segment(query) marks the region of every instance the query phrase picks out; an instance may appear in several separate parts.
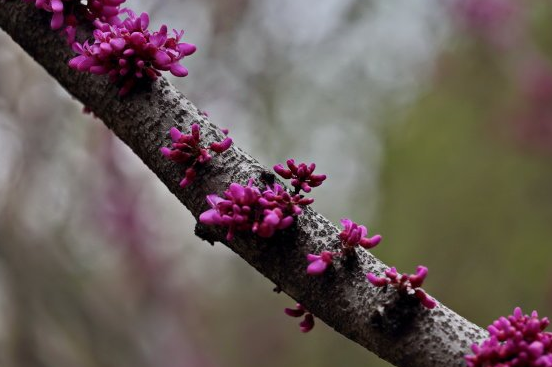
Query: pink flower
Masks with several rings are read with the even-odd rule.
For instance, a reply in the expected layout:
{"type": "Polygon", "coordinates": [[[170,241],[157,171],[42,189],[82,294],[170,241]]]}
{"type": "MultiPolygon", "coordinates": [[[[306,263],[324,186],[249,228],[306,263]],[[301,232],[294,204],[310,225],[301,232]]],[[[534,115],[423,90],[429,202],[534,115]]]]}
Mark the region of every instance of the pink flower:
{"type": "Polygon", "coordinates": [[[313,174],[316,166],[313,162],[309,165],[302,163],[295,165],[295,161],[292,159],[287,160],[287,161],[287,169],[281,164],[276,164],[273,168],[277,174],[286,179],[291,179],[291,185],[296,188],[295,194],[298,194],[301,189],[308,194],[312,189],[314,187],[320,186],[326,178],[326,175],[321,175],[313,174]]]}
{"type": "Polygon", "coordinates": [[[300,325],[300,329],[304,334],[312,330],[315,324],[314,317],[311,313],[307,312],[301,304],[297,303],[295,309],[289,308],[285,308],[284,312],[289,316],[294,317],[299,317],[304,316],[304,319],[300,322],[299,327],[300,325]]]}
{"type": "Polygon", "coordinates": [[[306,206],[312,204],[315,200],[308,198],[304,198],[300,195],[290,195],[280,184],[274,184],[271,186],[269,185],[265,190],[262,197],[259,202],[264,208],[274,209],[275,208],[279,208],[283,211],[298,215],[302,212],[301,206],[306,206]]]}
{"type": "Polygon", "coordinates": [[[261,237],[267,238],[272,236],[277,230],[281,230],[287,228],[293,224],[294,220],[293,216],[284,214],[284,212],[280,208],[276,208],[271,210],[266,208],[263,212],[263,219],[259,222],[255,222],[252,228],[252,232],[257,234],[261,237]]]}
{"type": "Polygon", "coordinates": [[[174,37],[169,37],[167,28],[164,24],[158,32],[151,32],[147,30],[149,23],[149,17],[146,12],[138,16],[130,10],[124,10],[128,18],[117,24],[111,24],[96,20],[93,24],[97,27],[93,33],[95,42],[73,43],[73,50],[80,55],[69,60],[69,66],[76,70],[100,75],[107,74],[111,82],[118,83],[121,87],[119,94],[124,96],[134,87],[138,80],[146,79],[155,80],[161,75],[161,71],[170,71],[173,75],[181,77],[186,76],[189,72],[179,63],[181,59],[194,53],[196,49],[194,45],[180,42],[184,31],[178,32],[174,31],[174,37]]]}
{"type": "Polygon", "coordinates": [[[89,20],[93,20],[98,19],[103,22],[114,24],[120,23],[118,16],[120,12],[120,5],[126,0],[88,0],[85,5],[76,0],[22,0],[26,2],[34,2],[36,7],[42,10],[52,13],[51,28],[55,30],[62,28],[64,26],[73,27],[77,24],[72,24],[68,19],[72,18],[76,19],[75,15],[78,10],[82,10],[86,15],[89,20]]]}
{"type": "Polygon", "coordinates": [[[368,273],[366,276],[367,280],[373,285],[377,287],[382,287],[390,285],[396,288],[400,293],[416,297],[420,301],[422,305],[429,309],[435,308],[437,304],[435,300],[429,296],[427,294],[424,290],[420,288],[427,275],[428,271],[427,267],[419,266],[417,268],[416,274],[399,274],[395,267],[385,270],[385,277],[377,277],[372,273],[368,273]]]}
{"type": "Polygon", "coordinates": [[[552,367],[552,333],[543,331],[549,324],[548,318],[539,319],[536,310],[530,315],[523,315],[522,311],[518,306],[512,315],[500,318],[487,327],[491,336],[480,345],[474,344],[471,348],[474,354],[465,356],[468,367],[484,367],[489,366],[512,367],[552,367]]]}
{"type": "Polygon", "coordinates": [[[112,24],[118,24],[122,21],[118,18],[120,11],[120,5],[127,0],[88,0],[86,7],[88,15],[88,19],[93,20],[98,19],[102,22],[112,24]]]}
{"type": "Polygon", "coordinates": [[[307,273],[310,275],[320,275],[326,271],[329,265],[333,264],[333,257],[337,254],[327,251],[323,251],[320,255],[308,254],[307,259],[310,264],[307,268],[307,273]]]}
{"type": "Polygon", "coordinates": [[[209,225],[220,225],[228,228],[226,239],[230,242],[233,238],[236,230],[243,231],[251,230],[254,223],[254,210],[261,195],[259,189],[253,185],[251,179],[247,186],[242,186],[236,183],[232,183],[224,193],[225,199],[213,194],[207,196],[207,201],[212,208],[200,215],[199,222],[209,225]]]}
{"type": "Polygon", "coordinates": [[[382,241],[382,236],[378,234],[368,238],[366,237],[368,232],[366,227],[362,225],[359,225],[347,218],[341,219],[341,223],[344,228],[342,232],[339,235],[343,247],[348,251],[352,250],[355,246],[359,246],[368,249],[372,248],[378,245],[382,241]]]}
{"type": "Polygon", "coordinates": [[[311,199],[303,198],[299,195],[290,195],[280,184],[268,185],[261,195],[260,189],[252,184],[254,180],[250,180],[246,187],[233,182],[225,193],[225,199],[221,198],[216,195],[208,195],[207,200],[211,209],[200,215],[200,221],[205,224],[212,225],[221,225],[229,228],[226,240],[232,240],[235,230],[244,231],[250,231],[264,238],[272,237],[276,231],[286,229],[294,223],[295,219],[302,211],[301,207],[312,203],[311,199]]]}
{"type": "Polygon", "coordinates": [[[190,165],[185,172],[185,177],[180,183],[180,187],[186,187],[194,180],[197,174],[197,170],[200,166],[209,162],[212,158],[208,151],[210,150],[216,153],[222,153],[231,147],[232,139],[228,137],[222,141],[213,143],[208,147],[202,147],[200,144],[200,126],[194,123],[191,127],[191,134],[184,134],[174,127],[170,129],[170,134],[172,142],[172,148],[163,147],[159,150],[166,158],[176,163],[181,163],[190,165]]]}
{"type": "Polygon", "coordinates": [[[354,255],[354,247],[359,246],[368,249],[378,245],[382,238],[380,235],[377,235],[367,238],[367,231],[366,227],[357,224],[346,218],[342,218],[341,222],[344,228],[342,232],[339,233],[339,237],[341,244],[341,248],[339,252],[335,252],[323,251],[320,255],[310,254],[307,255],[307,259],[310,264],[307,269],[307,273],[311,275],[317,275],[322,274],[333,261],[334,256],[335,257],[354,255]]]}

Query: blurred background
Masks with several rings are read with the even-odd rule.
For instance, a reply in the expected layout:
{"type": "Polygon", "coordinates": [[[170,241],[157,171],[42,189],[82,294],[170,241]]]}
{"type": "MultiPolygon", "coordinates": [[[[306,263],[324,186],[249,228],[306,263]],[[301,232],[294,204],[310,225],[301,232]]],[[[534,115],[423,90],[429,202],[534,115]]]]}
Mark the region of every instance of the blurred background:
{"type": "MultiPolygon", "coordinates": [[[[186,32],[185,41],[198,44],[198,52],[185,61],[191,75],[173,82],[220,126],[229,128],[236,142],[268,167],[291,157],[318,164],[318,171],[330,177],[315,193],[315,208],[335,222],[345,215],[384,236],[384,242],[373,252],[385,262],[409,273],[422,263],[431,269],[425,288],[448,306],[482,326],[520,306],[552,316],[551,222],[552,214],[552,5],[549,1],[483,0],[301,0],[179,0],[127,1],[135,11],[150,11],[154,29],[163,23],[186,32]]],[[[0,365],[10,367],[164,367],[389,366],[319,322],[311,333],[300,334],[297,320],[285,316],[282,309],[295,303],[285,295],[272,292],[273,285],[222,245],[209,246],[193,236],[194,219],[144,165],[97,120],[81,113],[82,106],[71,98],[6,36],[0,31],[0,365]]]]}

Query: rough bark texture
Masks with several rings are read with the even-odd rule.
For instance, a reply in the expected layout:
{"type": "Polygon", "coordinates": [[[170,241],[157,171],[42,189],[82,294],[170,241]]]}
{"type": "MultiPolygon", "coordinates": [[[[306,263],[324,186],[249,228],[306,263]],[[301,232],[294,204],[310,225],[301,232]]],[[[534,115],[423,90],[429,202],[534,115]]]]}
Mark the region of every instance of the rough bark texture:
{"type": "MultiPolygon", "coordinates": [[[[463,355],[469,352],[469,345],[486,337],[487,332],[440,304],[433,310],[425,309],[412,300],[400,298],[394,290],[374,287],[365,280],[365,274],[370,271],[379,274],[387,267],[367,251],[359,250],[357,260],[337,266],[321,277],[307,277],[305,255],[337,246],[338,229],[320,214],[309,209],[301,216],[297,226],[268,240],[262,240],[250,235],[238,235],[231,243],[224,240],[225,231],[213,227],[197,226],[196,234],[211,242],[218,241],[224,243],[284,291],[337,331],[397,366],[404,367],[452,367],[465,365],[463,355]]],[[[123,99],[117,97],[117,90],[104,78],[71,70],[66,63],[73,54],[61,36],[49,28],[49,15],[20,0],[0,0],[0,26],[28,53],[74,96],[95,113],[121,139],[127,144],[197,218],[207,207],[205,196],[211,193],[222,193],[231,182],[245,183],[250,177],[272,180],[274,176],[247,153],[235,146],[221,155],[217,155],[207,167],[201,170],[195,182],[185,190],[178,186],[183,169],[162,158],[158,148],[168,144],[168,129],[175,125],[188,132],[192,123],[200,123],[204,139],[211,141],[224,138],[219,129],[207,121],[190,101],[163,78],[152,85],[151,90],[135,92],[123,99]]],[[[80,29],[81,35],[86,35],[86,30],[80,29]]]]}

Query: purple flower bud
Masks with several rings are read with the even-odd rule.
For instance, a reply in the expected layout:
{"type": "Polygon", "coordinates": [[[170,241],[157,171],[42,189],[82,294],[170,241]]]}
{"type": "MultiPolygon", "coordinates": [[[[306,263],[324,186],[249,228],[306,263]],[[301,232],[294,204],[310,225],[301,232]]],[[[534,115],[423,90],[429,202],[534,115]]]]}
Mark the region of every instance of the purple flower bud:
{"type": "Polygon", "coordinates": [[[200,153],[198,157],[197,155],[197,162],[200,164],[204,164],[208,162],[212,159],[212,157],[205,148],[200,148],[199,151],[200,153]]]}
{"type": "MultiPolygon", "coordinates": [[[[161,153],[168,159],[176,163],[181,163],[189,165],[184,178],[180,183],[180,187],[186,187],[194,180],[197,174],[197,168],[209,162],[212,158],[207,149],[200,145],[200,126],[194,123],[191,127],[191,134],[184,134],[174,127],[171,128],[169,132],[172,142],[172,149],[165,147],[160,149],[161,153]]],[[[211,144],[209,149],[213,150],[216,153],[221,153],[228,149],[232,142],[231,138],[226,138],[224,141],[211,144]]]]}
{"type": "Polygon", "coordinates": [[[344,228],[342,232],[340,232],[339,237],[341,241],[343,248],[345,252],[352,253],[352,251],[355,246],[359,246],[368,249],[372,248],[376,246],[380,243],[382,238],[380,235],[376,235],[370,238],[366,238],[368,232],[365,226],[359,225],[347,218],[341,219],[341,223],[344,228]]]}
{"type": "Polygon", "coordinates": [[[183,188],[189,185],[195,178],[197,174],[193,167],[191,167],[187,169],[185,173],[185,178],[180,182],[180,186],[183,188]]]}
{"type": "Polygon", "coordinates": [[[540,357],[543,354],[544,350],[544,344],[539,341],[533,341],[535,342],[531,343],[527,349],[532,358],[536,358],[540,357]]]}
{"type": "Polygon", "coordinates": [[[395,267],[392,267],[384,271],[385,275],[392,280],[395,280],[399,275],[395,267]]]}
{"type": "Polygon", "coordinates": [[[296,204],[303,206],[307,206],[313,203],[314,201],[314,199],[312,198],[301,198],[295,202],[298,203],[296,204]]]}
{"type": "Polygon", "coordinates": [[[286,163],[288,167],[287,169],[281,164],[276,164],[273,168],[276,173],[285,179],[291,179],[291,185],[295,187],[295,192],[297,195],[301,189],[308,194],[313,187],[320,186],[326,178],[326,175],[314,175],[313,172],[316,166],[313,162],[309,165],[302,163],[296,165],[294,159],[288,159],[286,163]]]}
{"type": "Polygon", "coordinates": [[[285,308],[284,311],[288,316],[295,317],[300,317],[304,315],[305,313],[305,311],[303,307],[298,303],[295,309],[289,308],[285,308]]]}
{"type": "Polygon", "coordinates": [[[387,278],[383,277],[377,277],[372,273],[368,273],[366,276],[367,280],[372,284],[377,287],[382,287],[387,285],[388,283],[389,285],[389,281],[387,278]]]}
{"type": "Polygon", "coordinates": [[[334,253],[327,251],[323,251],[320,255],[308,254],[307,256],[307,260],[310,264],[307,268],[307,273],[310,275],[320,275],[324,273],[328,267],[333,261],[334,253]]]}
{"type": "Polygon", "coordinates": [[[315,320],[314,322],[314,317],[312,314],[308,313],[305,316],[303,321],[300,324],[299,323],[301,332],[306,333],[310,331],[314,328],[315,320]]]}
{"type": "Polygon", "coordinates": [[[296,308],[297,309],[285,308],[284,312],[289,316],[294,317],[299,317],[304,316],[304,319],[300,322],[299,326],[301,331],[305,333],[313,329],[315,323],[313,315],[305,310],[301,304],[297,303],[296,308]]]}
{"type": "Polygon", "coordinates": [[[172,127],[170,130],[170,135],[173,142],[179,142],[180,138],[181,138],[182,134],[176,127],[172,127]]]}
{"type": "Polygon", "coordinates": [[[273,236],[278,230],[282,230],[291,226],[295,222],[295,217],[301,213],[300,205],[304,205],[299,195],[291,195],[285,191],[283,187],[278,184],[267,186],[266,190],[261,194],[259,189],[254,185],[251,179],[246,187],[236,183],[232,183],[224,194],[227,200],[232,205],[217,205],[216,208],[210,203],[211,207],[217,210],[222,218],[227,218],[218,224],[228,227],[233,234],[234,230],[245,231],[250,231],[256,234],[260,237],[267,238],[273,236]]]}
{"type": "Polygon", "coordinates": [[[244,187],[236,183],[232,183],[228,189],[224,194],[226,199],[221,198],[216,195],[207,195],[207,201],[212,208],[200,215],[200,222],[209,225],[220,225],[228,228],[227,236],[227,240],[232,240],[234,235],[235,230],[243,231],[252,229],[254,223],[253,216],[255,213],[250,209],[256,206],[261,195],[258,189],[252,185],[244,187]]]}
{"type": "Polygon", "coordinates": [[[519,307],[514,310],[513,314],[507,317],[501,317],[493,322],[488,329],[491,336],[480,345],[475,344],[471,347],[473,354],[465,357],[468,367],[502,366],[522,366],[535,367],[552,366],[552,334],[544,331],[549,321],[545,318],[539,320],[538,315],[534,310],[531,316],[524,315],[519,307]]]}
{"type": "Polygon", "coordinates": [[[282,164],[278,164],[273,167],[274,171],[282,177],[286,179],[290,179],[292,177],[292,173],[291,170],[287,169],[284,168],[282,164]]]}
{"type": "Polygon", "coordinates": [[[219,213],[216,209],[211,209],[204,212],[202,213],[199,218],[200,222],[205,224],[212,225],[218,225],[220,224],[222,219],[219,213]]]}
{"type": "Polygon", "coordinates": [[[419,299],[422,305],[429,309],[432,309],[436,307],[437,303],[434,299],[428,296],[422,289],[418,288],[415,291],[414,295],[419,299]]]}
{"type": "Polygon", "coordinates": [[[416,275],[411,275],[409,279],[412,287],[415,288],[420,287],[425,279],[427,275],[428,271],[427,267],[422,266],[418,266],[417,270],[416,275]]]}
{"type": "Polygon", "coordinates": [[[293,224],[294,220],[294,218],[290,215],[286,217],[285,216],[282,220],[281,218],[278,228],[279,229],[285,229],[289,227],[293,224]]]}
{"type": "Polygon", "coordinates": [[[192,124],[191,128],[192,134],[193,139],[194,137],[195,142],[197,142],[198,143],[200,139],[200,128],[198,124],[192,124]]]}
{"type": "MultiPolygon", "coordinates": [[[[180,60],[194,52],[195,46],[185,43],[179,43],[183,33],[174,31],[174,37],[167,37],[167,27],[163,25],[158,32],[151,32],[147,30],[149,23],[149,17],[145,12],[139,16],[127,9],[120,12],[126,14],[127,18],[121,21],[118,17],[119,13],[118,6],[124,1],[118,0],[89,0],[87,4],[90,17],[97,20],[93,22],[97,29],[93,32],[94,41],[91,46],[87,41],[83,44],[76,43],[72,49],[80,55],[69,61],[69,66],[80,71],[98,74],[109,74],[111,82],[121,84],[120,95],[126,95],[136,84],[136,80],[146,78],[155,81],[162,71],[169,71],[176,76],[185,76],[189,73],[186,68],[179,64],[180,60]]],[[[63,22],[63,12],[58,13],[54,12],[53,22],[57,26],[60,20],[63,22]]],[[[50,0],[58,2],[62,5],[61,0],[50,0]]]]}
{"type": "Polygon", "coordinates": [[[420,302],[423,306],[429,309],[436,307],[437,303],[434,299],[427,295],[427,294],[424,290],[420,288],[427,274],[427,268],[423,266],[418,266],[416,274],[411,275],[405,274],[399,275],[395,267],[384,270],[385,277],[377,277],[372,273],[368,273],[366,276],[368,281],[376,287],[382,287],[388,285],[390,285],[397,289],[398,292],[405,295],[414,295],[420,302]]]}
{"type": "Polygon", "coordinates": [[[210,149],[218,153],[221,153],[229,149],[232,143],[232,139],[228,137],[221,142],[216,142],[211,144],[210,149]]]}

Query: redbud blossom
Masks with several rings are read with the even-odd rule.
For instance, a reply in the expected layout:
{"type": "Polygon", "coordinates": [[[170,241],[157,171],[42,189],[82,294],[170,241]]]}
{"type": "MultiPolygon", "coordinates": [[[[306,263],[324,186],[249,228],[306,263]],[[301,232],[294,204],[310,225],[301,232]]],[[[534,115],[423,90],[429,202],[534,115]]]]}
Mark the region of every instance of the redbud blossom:
{"type": "Polygon", "coordinates": [[[307,273],[310,275],[320,275],[325,272],[329,265],[333,263],[333,257],[340,254],[333,253],[328,251],[323,251],[320,255],[308,254],[307,256],[307,260],[310,264],[307,268],[307,273]]]}
{"type": "Polygon", "coordinates": [[[420,301],[422,305],[429,309],[435,308],[437,304],[435,300],[428,295],[424,290],[420,288],[428,273],[428,269],[423,266],[418,266],[417,269],[416,274],[399,274],[395,267],[385,270],[385,277],[377,277],[372,273],[368,273],[366,276],[367,280],[376,287],[382,287],[390,285],[396,288],[399,293],[410,295],[415,297],[420,301]]]}
{"type": "Polygon", "coordinates": [[[86,5],[87,15],[87,19],[92,20],[98,19],[102,22],[112,24],[118,24],[121,22],[119,18],[120,8],[119,10],[120,5],[127,0],[88,0],[86,5]]]}
{"type": "Polygon", "coordinates": [[[269,185],[263,193],[263,197],[258,202],[265,208],[273,209],[278,208],[295,215],[299,215],[301,212],[301,206],[311,205],[315,201],[310,198],[305,198],[298,194],[294,195],[290,194],[279,184],[274,184],[271,186],[269,185]]]}
{"type": "Polygon", "coordinates": [[[55,30],[62,28],[64,25],[70,28],[68,32],[73,32],[76,21],[75,12],[82,11],[89,20],[99,19],[103,22],[114,24],[120,22],[118,16],[120,11],[119,7],[126,0],[88,0],[84,4],[77,0],[22,0],[26,2],[34,2],[36,7],[47,12],[52,13],[51,28],[55,30]]]}
{"type": "Polygon", "coordinates": [[[491,336],[480,345],[473,344],[471,348],[474,354],[465,356],[468,367],[485,367],[489,366],[512,367],[552,367],[552,333],[543,331],[549,324],[548,318],[539,319],[536,310],[530,315],[523,315],[521,308],[517,307],[512,315],[500,318],[492,323],[487,329],[491,336]]]}
{"type": "Polygon", "coordinates": [[[326,271],[329,265],[331,265],[334,257],[348,256],[354,254],[354,247],[359,246],[368,249],[375,247],[381,242],[382,236],[380,235],[376,235],[369,238],[366,237],[368,232],[366,227],[355,223],[347,218],[343,218],[341,222],[344,228],[339,234],[341,248],[339,252],[333,252],[323,251],[320,255],[310,254],[307,255],[307,259],[310,264],[307,269],[307,273],[311,275],[319,275],[326,271]]]}
{"type": "Polygon", "coordinates": [[[292,159],[287,160],[287,161],[287,170],[282,164],[278,164],[273,167],[275,172],[285,179],[291,179],[291,185],[295,187],[297,194],[301,190],[308,193],[315,187],[320,186],[326,178],[326,175],[321,175],[313,174],[316,166],[313,162],[309,165],[302,163],[295,165],[295,161],[292,159]]]}
{"type": "Polygon", "coordinates": [[[261,194],[259,189],[253,185],[253,180],[250,180],[247,186],[242,186],[233,182],[225,193],[226,200],[215,195],[208,195],[207,200],[212,209],[205,212],[200,215],[200,221],[205,224],[212,225],[219,225],[228,227],[227,240],[232,240],[236,230],[243,231],[249,230],[261,237],[267,238],[272,236],[276,230],[284,229],[290,226],[294,221],[293,215],[300,213],[301,209],[297,207],[291,211],[286,208],[280,207],[277,196],[273,196],[273,189],[269,189],[261,194]]]}
{"type": "Polygon", "coordinates": [[[73,0],[23,0],[26,2],[34,2],[36,7],[40,9],[48,12],[53,13],[50,25],[52,29],[56,30],[62,27],[64,23],[64,2],[69,2],[73,0]]]}
{"type": "Polygon", "coordinates": [[[302,211],[301,207],[312,203],[312,199],[303,198],[299,195],[291,195],[279,184],[268,185],[262,193],[260,189],[252,184],[254,180],[250,180],[246,187],[233,182],[224,194],[226,198],[222,198],[215,195],[208,195],[207,200],[212,209],[201,214],[200,222],[210,225],[217,225],[228,227],[227,240],[232,240],[235,231],[250,231],[264,238],[272,237],[276,231],[286,229],[294,223],[295,219],[302,211]]]}
{"type": "Polygon", "coordinates": [[[299,326],[301,331],[305,333],[313,329],[315,323],[314,320],[314,316],[310,313],[304,309],[304,308],[301,304],[297,303],[295,309],[289,308],[285,308],[284,311],[288,316],[295,317],[299,317],[304,316],[304,319],[300,322],[299,326]]]}
{"type": "Polygon", "coordinates": [[[207,201],[211,208],[200,215],[199,222],[209,225],[216,225],[223,226],[228,228],[226,239],[230,242],[233,238],[236,230],[241,231],[251,230],[253,225],[252,220],[252,215],[257,204],[261,194],[258,188],[252,185],[252,181],[246,186],[242,186],[237,183],[232,183],[224,193],[225,199],[213,194],[207,196],[207,201]]]}
{"type": "Polygon", "coordinates": [[[186,187],[193,181],[197,174],[197,168],[209,162],[212,158],[208,151],[210,150],[216,153],[221,153],[229,149],[232,143],[232,139],[228,137],[222,141],[213,143],[208,147],[204,147],[200,146],[200,126],[194,123],[191,127],[191,134],[184,134],[174,127],[170,129],[170,134],[172,142],[172,149],[164,147],[160,149],[161,153],[168,159],[176,163],[182,163],[190,165],[186,170],[184,179],[180,183],[180,187],[186,187]]]}
{"type": "Polygon", "coordinates": [[[97,20],[93,23],[97,29],[93,32],[94,40],[92,44],[87,41],[83,43],[73,43],[73,50],[80,55],[69,60],[69,66],[76,70],[100,75],[107,74],[112,83],[118,83],[121,87],[119,92],[121,96],[126,94],[134,87],[138,80],[146,79],[155,80],[161,75],[161,71],[170,71],[173,75],[181,77],[188,75],[188,70],[179,63],[181,59],[194,53],[196,49],[194,45],[180,42],[184,32],[174,32],[174,37],[169,37],[166,24],[157,32],[151,32],[147,30],[149,23],[149,17],[147,13],[143,13],[139,16],[129,10],[124,10],[128,17],[119,24],[109,24],[97,20]]]}
{"type": "Polygon", "coordinates": [[[347,218],[341,219],[341,223],[344,228],[339,235],[344,250],[348,251],[352,250],[355,246],[359,246],[368,249],[372,248],[378,245],[382,241],[382,236],[378,234],[368,238],[366,237],[368,232],[366,227],[362,225],[359,225],[347,218]]]}

